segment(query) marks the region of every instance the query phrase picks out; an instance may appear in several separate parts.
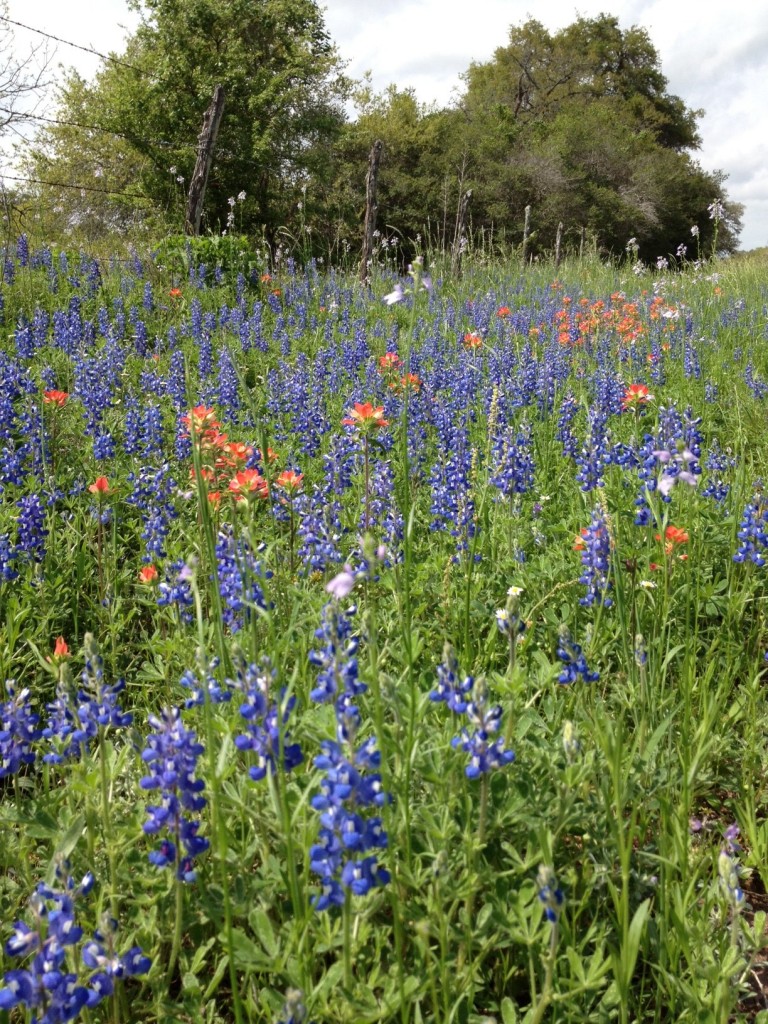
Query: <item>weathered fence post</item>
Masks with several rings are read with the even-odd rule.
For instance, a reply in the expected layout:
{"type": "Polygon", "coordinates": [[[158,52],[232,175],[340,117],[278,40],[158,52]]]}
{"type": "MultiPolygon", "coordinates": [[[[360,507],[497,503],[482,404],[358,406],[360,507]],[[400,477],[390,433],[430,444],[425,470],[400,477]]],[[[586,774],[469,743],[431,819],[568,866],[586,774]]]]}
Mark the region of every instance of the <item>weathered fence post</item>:
{"type": "Polygon", "coordinates": [[[525,263],[527,255],[527,249],[530,224],[530,218],[531,208],[529,204],[525,208],[525,215],[522,248],[522,262],[525,263]]]}
{"type": "Polygon", "coordinates": [[[555,242],[555,269],[558,269],[561,261],[561,243],[563,227],[562,221],[558,223],[555,242]]]}
{"type": "Polygon", "coordinates": [[[185,234],[199,236],[206,187],[212,160],[213,152],[223,112],[224,102],[224,91],[222,85],[216,85],[212,101],[204,116],[202,128],[198,140],[197,158],[189,189],[185,221],[185,234]]]}
{"type": "Polygon", "coordinates": [[[359,269],[359,280],[364,283],[368,280],[373,251],[374,232],[376,227],[377,208],[377,200],[376,195],[380,160],[383,146],[381,140],[376,140],[370,153],[368,173],[366,183],[366,205],[363,238],[362,254],[359,269]]]}
{"type": "Polygon", "coordinates": [[[464,230],[468,207],[472,194],[472,190],[468,189],[461,196],[457,210],[457,214],[451,254],[451,269],[453,274],[460,275],[463,250],[462,245],[464,238],[464,230]]]}
{"type": "Polygon", "coordinates": [[[586,227],[582,226],[580,230],[579,260],[582,261],[583,260],[583,256],[586,237],[586,227]]]}

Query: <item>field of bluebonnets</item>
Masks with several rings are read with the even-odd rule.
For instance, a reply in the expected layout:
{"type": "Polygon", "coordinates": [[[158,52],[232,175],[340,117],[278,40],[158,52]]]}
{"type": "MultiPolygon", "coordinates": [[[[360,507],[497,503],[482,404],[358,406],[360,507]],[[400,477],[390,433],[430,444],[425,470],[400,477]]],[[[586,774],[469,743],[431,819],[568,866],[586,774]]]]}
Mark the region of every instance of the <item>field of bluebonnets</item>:
{"type": "Polygon", "coordinates": [[[230,244],[224,263],[199,264],[192,251],[117,260],[34,247],[22,236],[4,257],[0,362],[0,568],[2,1021],[413,1022],[727,1021],[765,1019],[766,743],[768,484],[768,297],[759,260],[691,262],[674,269],[580,261],[553,266],[468,262],[459,280],[417,260],[406,275],[381,264],[368,284],[311,262],[260,263],[230,244]]]}

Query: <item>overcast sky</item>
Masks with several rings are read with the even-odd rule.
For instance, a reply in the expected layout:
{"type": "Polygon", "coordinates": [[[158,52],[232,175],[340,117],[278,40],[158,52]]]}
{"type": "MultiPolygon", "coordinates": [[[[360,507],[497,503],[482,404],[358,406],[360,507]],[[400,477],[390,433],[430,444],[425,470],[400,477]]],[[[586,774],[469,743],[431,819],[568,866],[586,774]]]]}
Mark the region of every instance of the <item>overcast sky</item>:
{"type": "MultiPolygon", "coordinates": [[[[472,61],[485,61],[507,41],[509,28],[533,16],[552,31],[565,26],[581,15],[589,17],[605,12],[616,15],[624,29],[636,24],[646,29],[660,56],[669,91],[680,96],[690,108],[706,110],[699,127],[703,142],[697,158],[705,169],[727,172],[726,193],[745,206],[742,248],[768,245],[768,0],[732,0],[724,7],[706,0],[538,0],[393,0],[326,0],[326,26],[354,78],[370,69],[374,88],[383,89],[392,81],[400,88],[413,87],[420,101],[448,104],[461,84],[459,76],[472,61]]],[[[126,31],[136,23],[124,0],[7,0],[10,18],[97,50],[120,52],[126,31]]],[[[76,66],[86,77],[96,72],[100,60],[61,43],[56,45],[55,61],[76,66]]],[[[21,49],[41,38],[16,27],[17,46],[21,49]]]]}

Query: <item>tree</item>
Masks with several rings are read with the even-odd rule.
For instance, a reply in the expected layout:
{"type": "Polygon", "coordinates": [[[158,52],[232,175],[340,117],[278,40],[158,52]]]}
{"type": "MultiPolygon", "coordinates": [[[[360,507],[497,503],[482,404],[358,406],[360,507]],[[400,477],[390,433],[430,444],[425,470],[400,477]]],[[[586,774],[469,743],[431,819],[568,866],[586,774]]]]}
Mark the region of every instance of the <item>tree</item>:
{"type": "Polygon", "coordinates": [[[22,125],[28,123],[42,99],[49,82],[48,73],[51,57],[45,43],[30,47],[25,53],[20,53],[16,46],[13,25],[8,16],[7,2],[3,0],[0,4],[0,135],[19,131],[22,125]]]}
{"type": "MultiPolygon", "coordinates": [[[[470,157],[469,172],[475,222],[505,227],[519,238],[523,207],[533,205],[538,247],[551,245],[560,219],[575,232],[586,226],[606,252],[621,253],[630,235],[637,238],[642,257],[654,259],[675,250],[696,223],[700,226],[704,245],[712,233],[705,209],[722,191],[722,175],[707,175],[692,160],[689,152],[699,147],[698,112],[689,109],[680,98],[668,93],[659,58],[645,30],[635,27],[622,31],[615,17],[603,15],[593,19],[582,18],[553,35],[534,19],[510,30],[509,45],[498,49],[490,62],[471,65],[465,77],[466,91],[460,102],[457,142],[470,157]],[[685,225],[684,235],[671,235],[685,225]],[[677,183],[665,191],[664,181],[677,183]]],[[[719,238],[727,249],[737,244],[740,211],[735,204],[726,204],[727,222],[721,223],[719,238]]]]}
{"type": "MultiPolygon", "coordinates": [[[[207,192],[207,228],[225,228],[230,197],[246,191],[240,228],[264,229],[273,240],[280,225],[291,222],[302,196],[329,165],[332,145],[345,120],[342,105],[347,86],[336,51],[325,32],[321,13],[314,0],[131,0],[142,19],[119,62],[110,62],[91,84],[70,75],[61,91],[60,119],[99,125],[119,139],[120,161],[100,161],[103,181],[122,185],[127,171],[132,187],[172,213],[180,209],[179,178],[188,183],[194,165],[197,136],[216,84],[224,88],[225,106],[207,192]]],[[[53,126],[39,135],[32,161],[49,174],[73,164],[73,134],[63,126],[53,126]]]]}
{"type": "Polygon", "coordinates": [[[392,84],[383,93],[375,94],[366,86],[357,91],[358,117],[345,128],[336,150],[335,196],[338,220],[345,237],[357,237],[365,202],[365,169],[371,147],[377,139],[383,142],[378,194],[378,224],[381,233],[398,239],[398,249],[404,261],[411,259],[415,251],[415,239],[419,234],[426,243],[428,232],[432,243],[443,244],[449,218],[444,187],[445,167],[442,158],[446,137],[446,113],[419,103],[413,89],[400,90],[392,84]]]}

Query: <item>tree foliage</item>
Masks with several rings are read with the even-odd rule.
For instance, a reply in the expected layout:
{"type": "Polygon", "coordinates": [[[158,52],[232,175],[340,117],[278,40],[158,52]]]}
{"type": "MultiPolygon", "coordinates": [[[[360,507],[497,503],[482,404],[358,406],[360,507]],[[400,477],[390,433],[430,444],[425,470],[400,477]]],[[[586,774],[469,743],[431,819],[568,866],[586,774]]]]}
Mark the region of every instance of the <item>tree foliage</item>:
{"type": "Polygon", "coordinates": [[[696,224],[704,251],[713,243],[715,228],[706,211],[716,197],[725,200],[725,216],[717,225],[717,245],[728,252],[737,246],[741,209],[723,195],[724,175],[705,171],[695,161],[700,113],[669,92],[657,52],[643,28],[622,29],[614,16],[585,17],[554,33],[534,19],[510,29],[508,40],[488,62],[470,64],[458,103],[443,109],[420,104],[413,90],[391,86],[378,96],[363,82],[356,91],[357,117],[348,120],[342,105],[350,89],[315,0],[131,0],[143,18],[120,60],[107,65],[92,83],[70,74],[61,91],[62,120],[39,135],[30,163],[39,178],[97,182],[122,195],[58,191],[52,202],[70,222],[113,228],[147,220],[147,209],[162,211],[179,225],[203,116],[217,83],[225,88],[225,107],[208,188],[206,229],[226,227],[229,199],[244,190],[248,199],[237,207],[237,229],[276,239],[281,228],[307,251],[337,254],[344,244],[357,248],[363,219],[367,160],[376,138],[383,142],[379,190],[380,230],[401,238],[407,259],[416,238],[449,248],[453,240],[455,215],[462,193],[471,188],[470,228],[520,246],[525,206],[532,209],[531,254],[549,251],[562,222],[566,247],[588,234],[605,254],[621,254],[632,237],[647,261],[674,253],[696,224]],[[112,132],[84,132],[77,124],[92,124],[112,132]]]}
{"type": "MultiPolygon", "coordinates": [[[[635,27],[622,31],[616,18],[603,15],[593,19],[582,19],[553,34],[534,19],[510,30],[509,41],[486,63],[473,63],[466,72],[464,92],[455,108],[438,111],[420,108],[410,96],[410,118],[401,116],[407,95],[392,89],[362,109],[359,119],[347,129],[347,140],[371,140],[376,132],[385,141],[381,181],[381,215],[411,238],[428,223],[444,226],[443,239],[450,245],[451,216],[464,189],[472,188],[470,211],[474,229],[492,232],[513,244],[521,243],[524,207],[531,205],[533,230],[529,252],[551,249],[560,222],[572,244],[586,231],[604,252],[618,254],[633,237],[646,260],[673,253],[687,239],[694,224],[701,229],[701,245],[708,246],[715,234],[707,207],[723,193],[723,175],[703,172],[691,155],[700,144],[697,122],[701,112],[689,109],[679,97],[669,94],[657,54],[645,30],[635,27]]],[[[726,204],[726,219],[719,224],[718,245],[727,251],[736,247],[741,211],[737,204],[726,204]]]]}
{"type": "MultiPolygon", "coordinates": [[[[310,179],[326,177],[332,144],[344,122],[342,102],[347,88],[338,57],[326,33],[319,8],[313,0],[138,0],[131,4],[143,17],[119,62],[110,62],[90,85],[71,74],[62,88],[60,108],[66,119],[95,124],[118,134],[117,159],[99,152],[92,174],[102,168],[103,178],[124,188],[126,176],[142,194],[179,218],[181,201],[179,177],[188,183],[193,171],[202,119],[218,83],[225,89],[225,106],[207,191],[207,229],[224,228],[228,213],[228,198],[245,190],[248,196],[242,215],[248,228],[273,234],[286,221],[310,179]]],[[[58,124],[40,135],[33,160],[47,170],[68,165],[75,158],[72,133],[58,124]]]]}

